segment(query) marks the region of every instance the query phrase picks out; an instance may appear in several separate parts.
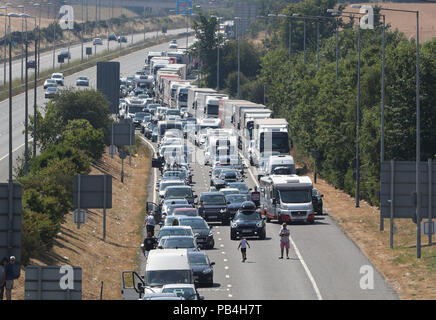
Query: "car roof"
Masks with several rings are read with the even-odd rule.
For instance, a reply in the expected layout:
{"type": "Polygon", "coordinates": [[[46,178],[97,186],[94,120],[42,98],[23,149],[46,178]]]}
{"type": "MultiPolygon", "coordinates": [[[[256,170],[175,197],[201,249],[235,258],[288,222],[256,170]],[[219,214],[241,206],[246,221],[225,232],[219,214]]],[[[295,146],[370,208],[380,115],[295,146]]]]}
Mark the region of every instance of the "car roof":
{"type": "Polygon", "coordinates": [[[192,216],[194,217],[188,216],[180,216],[176,219],[181,220],[193,220],[191,219],[200,220],[205,220],[202,217],[198,216],[192,216]]]}
{"type": "Polygon", "coordinates": [[[214,192],[214,191],[210,192],[203,192],[202,191],[201,196],[206,195],[220,195],[224,196],[225,195],[221,192],[217,191],[214,192]]]}
{"type": "Polygon", "coordinates": [[[183,238],[195,239],[195,237],[194,236],[186,235],[166,235],[168,236],[163,236],[161,239],[161,241],[167,239],[185,239],[183,238]]]}
{"type": "Polygon", "coordinates": [[[175,186],[169,186],[168,185],[167,190],[170,188],[174,189],[178,189],[187,188],[192,189],[192,187],[187,185],[177,185],[175,186]]]}
{"type": "Polygon", "coordinates": [[[223,191],[238,191],[239,193],[239,189],[235,188],[224,188],[220,189],[221,193],[223,191]]]}
{"type": "Polygon", "coordinates": [[[178,283],[174,284],[167,284],[162,286],[162,290],[168,288],[193,288],[195,291],[195,285],[193,284],[189,284],[178,283]]]}
{"type": "Polygon", "coordinates": [[[165,230],[168,229],[193,229],[189,226],[164,226],[162,227],[161,227],[159,231],[165,230]]]}

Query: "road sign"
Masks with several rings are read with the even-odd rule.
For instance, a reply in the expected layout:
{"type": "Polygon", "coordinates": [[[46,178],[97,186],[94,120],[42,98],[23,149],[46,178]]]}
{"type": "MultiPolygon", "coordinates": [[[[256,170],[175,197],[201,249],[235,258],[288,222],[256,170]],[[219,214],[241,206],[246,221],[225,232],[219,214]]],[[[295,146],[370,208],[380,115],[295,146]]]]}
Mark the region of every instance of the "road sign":
{"type": "Polygon", "coordinates": [[[21,251],[21,235],[22,229],[21,224],[22,202],[22,189],[20,184],[13,184],[13,200],[11,221],[9,214],[9,183],[0,183],[0,255],[0,259],[4,257],[8,258],[13,255],[16,259],[14,265],[14,270],[15,278],[20,277],[21,251]]]}
{"type": "Polygon", "coordinates": [[[64,63],[64,56],[62,55],[58,55],[58,63],[64,63]]]}
{"type": "Polygon", "coordinates": [[[77,209],[73,211],[72,216],[73,223],[77,224],[79,230],[81,224],[85,224],[87,221],[88,216],[87,215],[87,211],[83,209],[77,209]]]}
{"type": "Polygon", "coordinates": [[[82,300],[82,271],[81,267],[73,266],[28,266],[25,270],[25,300],[82,300]]]}
{"type": "Polygon", "coordinates": [[[426,221],[422,223],[422,229],[425,235],[431,235],[435,234],[436,226],[435,222],[433,221],[426,221]]]}
{"type": "Polygon", "coordinates": [[[115,123],[113,126],[113,144],[118,146],[122,146],[134,144],[135,140],[135,126],[129,121],[125,120],[124,122],[115,123]],[[130,136],[129,134],[130,131],[130,136]]]}
{"type": "Polygon", "coordinates": [[[92,55],[92,47],[86,47],[86,55],[92,55]]]}
{"type": "Polygon", "coordinates": [[[124,160],[126,158],[127,154],[124,150],[120,150],[119,155],[120,159],[124,160]]]}
{"type": "Polygon", "coordinates": [[[193,1],[191,0],[177,0],[176,9],[176,14],[179,15],[181,14],[186,15],[192,15],[193,1]]]}
{"type": "Polygon", "coordinates": [[[74,181],[74,196],[73,200],[74,208],[100,209],[107,208],[112,208],[112,175],[76,175],[74,181]],[[78,202],[79,198],[80,194],[80,207],[78,202]],[[104,180],[106,180],[106,185],[104,185],[104,180]],[[80,184],[78,183],[80,178],[80,184]],[[106,199],[106,202],[103,200],[106,199]]]}
{"type": "Polygon", "coordinates": [[[113,114],[118,113],[119,104],[120,72],[120,62],[97,62],[97,90],[103,93],[106,97],[110,103],[109,108],[113,114]]]}
{"type": "Polygon", "coordinates": [[[113,156],[118,152],[118,148],[114,145],[110,145],[108,149],[109,154],[112,156],[113,156]]]}

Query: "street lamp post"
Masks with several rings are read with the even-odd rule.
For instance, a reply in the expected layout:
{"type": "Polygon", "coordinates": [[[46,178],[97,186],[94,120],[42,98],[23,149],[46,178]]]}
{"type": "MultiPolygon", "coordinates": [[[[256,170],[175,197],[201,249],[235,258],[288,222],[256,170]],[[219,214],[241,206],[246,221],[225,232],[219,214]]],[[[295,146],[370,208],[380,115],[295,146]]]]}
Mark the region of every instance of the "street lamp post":
{"type": "Polygon", "coordinates": [[[7,64],[7,57],[6,59],[7,51],[7,43],[6,39],[7,35],[7,21],[6,17],[8,14],[8,8],[11,4],[10,3],[6,3],[5,6],[1,7],[0,8],[0,9],[4,9],[6,10],[5,15],[5,22],[4,31],[5,35],[4,50],[4,60],[3,58],[4,66],[4,87],[6,84],[6,80],[7,70],[6,72],[7,64]]]}

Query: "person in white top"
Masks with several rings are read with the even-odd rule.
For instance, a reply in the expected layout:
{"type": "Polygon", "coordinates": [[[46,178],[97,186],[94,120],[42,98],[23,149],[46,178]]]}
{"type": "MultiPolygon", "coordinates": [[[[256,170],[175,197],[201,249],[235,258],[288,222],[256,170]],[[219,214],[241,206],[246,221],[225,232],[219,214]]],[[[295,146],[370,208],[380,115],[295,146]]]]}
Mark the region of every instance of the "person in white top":
{"type": "Polygon", "coordinates": [[[246,262],[244,261],[247,260],[246,254],[246,250],[247,244],[249,248],[251,248],[247,240],[243,237],[240,240],[238,247],[238,251],[240,247],[241,248],[242,258],[242,262],[246,262]]]}
{"type": "Polygon", "coordinates": [[[153,215],[151,211],[150,211],[147,216],[145,222],[147,233],[149,233],[150,232],[154,237],[155,220],[153,215]]]}
{"type": "Polygon", "coordinates": [[[289,254],[290,242],[289,238],[290,234],[290,230],[288,229],[287,228],[287,224],[285,223],[282,224],[282,229],[281,229],[279,234],[280,238],[281,258],[280,256],[279,259],[283,259],[283,253],[285,247],[286,249],[287,260],[288,258],[289,260],[289,254]]]}

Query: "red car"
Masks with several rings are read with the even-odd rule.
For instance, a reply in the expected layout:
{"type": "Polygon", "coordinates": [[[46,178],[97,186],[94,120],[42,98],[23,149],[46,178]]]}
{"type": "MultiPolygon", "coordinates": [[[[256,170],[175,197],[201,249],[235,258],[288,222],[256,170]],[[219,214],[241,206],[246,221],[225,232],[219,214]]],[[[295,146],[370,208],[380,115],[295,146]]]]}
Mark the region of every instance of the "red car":
{"type": "Polygon", "coordinates": [[[188,216],[199,216],[198,211],[196,208],[176,208],[178,209],[174,209],[174,212],[173,210],[172,215],[176,215],[181,216],[179,215],[188,216]]]}

